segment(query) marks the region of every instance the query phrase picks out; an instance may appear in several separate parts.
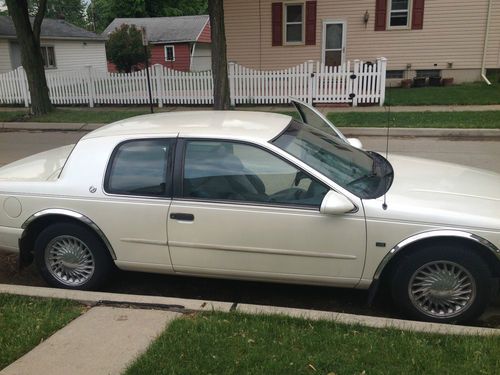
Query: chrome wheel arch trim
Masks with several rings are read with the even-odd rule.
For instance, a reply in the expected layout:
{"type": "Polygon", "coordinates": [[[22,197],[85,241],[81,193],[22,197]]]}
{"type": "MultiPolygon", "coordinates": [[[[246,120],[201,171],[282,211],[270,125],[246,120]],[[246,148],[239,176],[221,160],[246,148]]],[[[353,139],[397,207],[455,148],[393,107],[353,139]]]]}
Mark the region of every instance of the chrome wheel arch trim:
{"type": "Polygon", "coordinates": [[[377,268],[373,277],[374,282],[379,279],[383,271],[393,257],[405,248],[410,245],[423,240],[435,238],[456,238],[469,240],[483,246],[493,253],[500,262],[500,249],[489,241],[477,235],[468,232],[457,230],[434,230],[415,234],[403,240],[390,250],[384,257],[377,268]]]}
{"type": "Polygon", "coordinates": [[[32,222],[42,217],[50,215],[56,215],[69,217],[77,220],[85,224],[94,230],[94,231],[103,242],[110,254],[113,260],[117,260],[116,255],[109,241],[105,235],[102,231],[91,219],[84,215],[75,211],[70,210],[66,209],[46,209],[35,213],[32,215],[23,223],[21,227],[24,230],[21,237],[24,237],[26,230],[32,222]]]}

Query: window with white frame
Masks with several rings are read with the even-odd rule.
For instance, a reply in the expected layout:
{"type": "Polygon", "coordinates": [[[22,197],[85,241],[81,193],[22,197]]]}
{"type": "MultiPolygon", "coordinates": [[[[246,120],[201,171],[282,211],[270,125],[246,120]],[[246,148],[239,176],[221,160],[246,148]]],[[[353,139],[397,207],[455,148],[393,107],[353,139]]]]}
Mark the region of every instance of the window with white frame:
{"type": "Polygon", "coordinates": [[[389,27],[408,27],[409,23],[410,9],[410,0],[389,0],[389,27]]]}
{"type": "Polygon", "coordinates": [[[56,68],[55,51],[53,46],[41,46],[41,52],[44,65],[45,68],[56,68]]]}
{"type": "Polygon", "coordinates": [[[284,25],[285,29],[285,43],[303,43],[304,25],[304,4],[285,4],[284,11],[285,21],[284,25]]]}
{"type": "Polygon", "coordinates": [[[175,49],[173,45],[167,45],[164,47],[165,51],[165,61],[175,61],[175,49]]]}

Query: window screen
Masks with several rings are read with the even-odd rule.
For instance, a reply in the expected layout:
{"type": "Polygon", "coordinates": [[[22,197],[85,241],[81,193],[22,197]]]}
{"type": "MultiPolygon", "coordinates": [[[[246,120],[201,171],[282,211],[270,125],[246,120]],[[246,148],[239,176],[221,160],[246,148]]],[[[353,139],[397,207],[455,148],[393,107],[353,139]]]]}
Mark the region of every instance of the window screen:
{"type": "Polygon", "coordinates": [[[303,41],[303,6],[304,5],[300,4],[292,5],[286,5],[285,10],[286,30],[286,42],[291,43],[299,43],[303,41]]]}
{"type": "Polygon", "coordinates": [[[390,0],[391,7],[390,8],[390,27],[403,27],[408,26],[409,10],[409,4],[410,0],[390,0]]]}

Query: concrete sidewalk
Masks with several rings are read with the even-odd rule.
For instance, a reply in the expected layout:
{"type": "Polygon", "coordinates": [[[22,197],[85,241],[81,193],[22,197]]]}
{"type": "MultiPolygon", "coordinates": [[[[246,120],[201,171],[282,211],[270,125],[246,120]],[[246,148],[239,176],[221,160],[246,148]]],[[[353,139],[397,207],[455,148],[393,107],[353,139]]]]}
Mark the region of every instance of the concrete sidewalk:
{"type": "Polygon", "coordinates": [[[167,311],[108,307],[94,307],[84,314],[67,325],[22,357],[1,371],[1,375],[31,375],[40,374],[63,375],[71,374],[76,375],[122,374],[130,364],[144,352],[155,338],[164,331],[168,323],[182,314],[167,311]]]}

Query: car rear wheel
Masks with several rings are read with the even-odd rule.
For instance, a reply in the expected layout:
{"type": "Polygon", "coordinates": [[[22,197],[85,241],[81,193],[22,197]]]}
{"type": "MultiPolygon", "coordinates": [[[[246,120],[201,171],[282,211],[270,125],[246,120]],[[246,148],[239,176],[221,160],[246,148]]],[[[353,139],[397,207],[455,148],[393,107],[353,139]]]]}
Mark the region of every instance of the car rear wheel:
{"type": "Polygon", "coordinates": [[[403,312],[412,318],[426,321],[446,323],[461,323],[476,319],[484,312],[490,300],[492,285],[492,281],[490,269],[479,255],[462,247],[458,247],[446,245],[434,245],[418,249],[401,259],[396,268],[391,285],[393,299],[403,312]]]}
{"type": "Polygon", "coordinates": [[[35,242],[35,260],[40,273],[47,283],[52,286],[62,288],[88,290],[98,288],[109,277],[113,263],[105,247],[96,235],[88,228],[73,223],[61,223],[51,225],[42,231],[35,242]]]}

